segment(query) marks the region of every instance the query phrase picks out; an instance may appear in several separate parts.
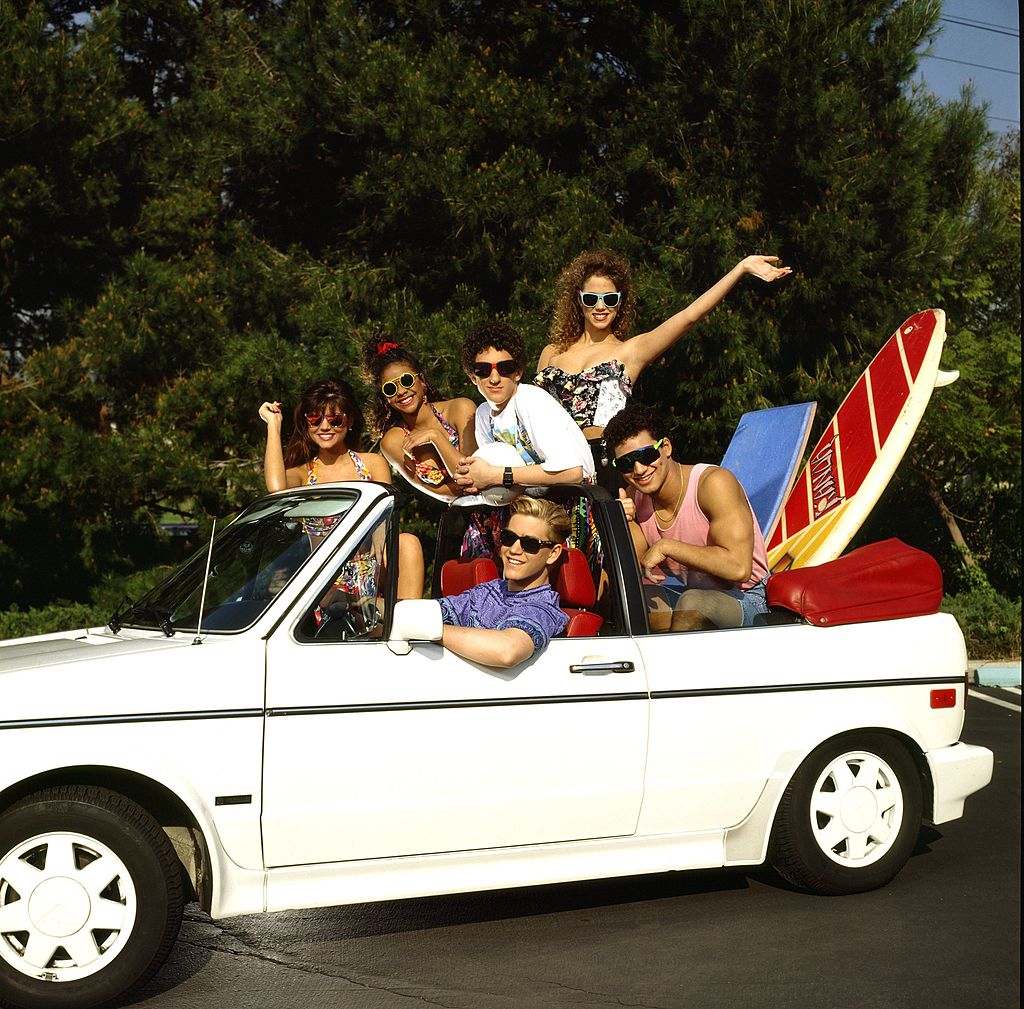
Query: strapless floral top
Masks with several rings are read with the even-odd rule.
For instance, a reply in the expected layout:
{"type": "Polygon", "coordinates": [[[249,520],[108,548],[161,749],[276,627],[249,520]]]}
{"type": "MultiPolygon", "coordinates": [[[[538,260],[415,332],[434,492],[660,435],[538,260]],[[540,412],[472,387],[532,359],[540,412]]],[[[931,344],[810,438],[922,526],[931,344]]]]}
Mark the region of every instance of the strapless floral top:
{"type": "Polygon", "coordinates": [[[616,359],[591,366],[578,373],[570,373],[554,366],[549,366],[537,374],[534,383],[556,398],[569,413],[580,427],[604,427],[612,417],[625,407],[633,391],[632,381],[625,372],[624,365],[616,359]]]}

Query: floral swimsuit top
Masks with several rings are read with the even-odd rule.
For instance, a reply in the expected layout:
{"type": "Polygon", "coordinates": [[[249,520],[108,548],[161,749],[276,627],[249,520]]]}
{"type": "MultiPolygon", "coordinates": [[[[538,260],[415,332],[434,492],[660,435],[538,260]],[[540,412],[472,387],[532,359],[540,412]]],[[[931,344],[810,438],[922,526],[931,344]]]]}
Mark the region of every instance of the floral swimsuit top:
{"type": "Polygon", "coordinates": [[[555,397],[581,428],[605,426],[612,417],[625,407],[633,392],[632,380],[626,375],[624,365],[616,359],[591,366],[578,373],[569,373],[555,366],[549,366],[538,373],[534,381],[536,385],[555,397]]]}
{"type": "MultiPolygon", "coordinates": [[[[423,483],[429,486],[436,487],[446,482],[450,478],[447,470],[436,465],[433,460],[428,459],[424,461],[414,460],[415,472],[417,478],[423,483]]],[[[457,450],[460,446],[460,438],[456,429],[432,404],[428,404],[436,419],[444,431],[451,445],[457,450]]],[[[410,432],[409,428],[403,425],[403,430],[407,437],[410,432]]]]}
{"type": "MultiPolygon", "coordinates": [[[[378,564],[377,559],[371,552],[356,555],[342,566],[334,583],[335,587],[345,592],[362,597],[372,597],[377,595],[377,584],[378,564]]],[[[304,531],[311,536],[320,538],[326,535],[340,519],[340,516],[329,516],[322,518],[307,518],[302,520],[304,531]]],[[[370,481],[372,477],[366,463],[354,452],[349,450],[348,454],[356,470],[357,480],[370,481]]],[[[315,485],[317,481],[318,458],[314,458],[307,472],[307,485],[315,485]]]]}

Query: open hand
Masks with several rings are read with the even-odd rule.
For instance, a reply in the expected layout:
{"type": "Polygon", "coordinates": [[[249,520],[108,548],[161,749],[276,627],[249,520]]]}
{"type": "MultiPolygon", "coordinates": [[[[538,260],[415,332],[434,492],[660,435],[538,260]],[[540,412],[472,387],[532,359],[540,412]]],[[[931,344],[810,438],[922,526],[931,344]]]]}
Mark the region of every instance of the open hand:
{"type": "Polygon", "coordinates": [[[774,265],[780,263],[780,258],[776,256],[753,255],[745,258],[741,264],[746,272],[758,277],[766,282],[772,282],[792,273],[792,269],[789,267],[774,265]]]}

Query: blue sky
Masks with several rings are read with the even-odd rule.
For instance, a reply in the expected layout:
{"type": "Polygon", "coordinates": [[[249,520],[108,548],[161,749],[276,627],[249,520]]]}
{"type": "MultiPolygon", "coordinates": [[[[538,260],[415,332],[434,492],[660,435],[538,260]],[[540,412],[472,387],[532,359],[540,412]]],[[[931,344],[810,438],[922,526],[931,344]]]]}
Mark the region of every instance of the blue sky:
{"type": "Polygon", "coordinates": [[[915,80],[923,79],[928,89],[942,99],[955,99],[966,82],[974,82],[976,100],[989,102],[989,125],[996,134],[1020,127],[1020,59],[1019,12],[1016,0],[945,0],[939,25],[943,29],[926,57],[921,60],[915,80]]]}

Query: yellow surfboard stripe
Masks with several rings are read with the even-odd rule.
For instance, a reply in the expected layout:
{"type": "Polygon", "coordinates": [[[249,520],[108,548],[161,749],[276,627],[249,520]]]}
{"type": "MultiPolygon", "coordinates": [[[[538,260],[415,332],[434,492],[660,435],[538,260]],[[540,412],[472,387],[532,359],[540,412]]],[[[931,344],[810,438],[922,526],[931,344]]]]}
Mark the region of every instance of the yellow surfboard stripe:
{"type": "Polygon", "coordinates": [[[806,566],[809,560],[828,535],[850,502],[846,500],[825,516],[801,530],[768,553],[768,567],[771,572],[806,566]]]}

